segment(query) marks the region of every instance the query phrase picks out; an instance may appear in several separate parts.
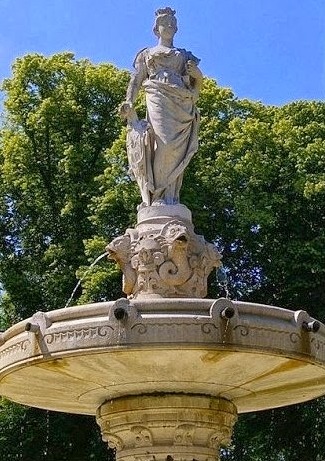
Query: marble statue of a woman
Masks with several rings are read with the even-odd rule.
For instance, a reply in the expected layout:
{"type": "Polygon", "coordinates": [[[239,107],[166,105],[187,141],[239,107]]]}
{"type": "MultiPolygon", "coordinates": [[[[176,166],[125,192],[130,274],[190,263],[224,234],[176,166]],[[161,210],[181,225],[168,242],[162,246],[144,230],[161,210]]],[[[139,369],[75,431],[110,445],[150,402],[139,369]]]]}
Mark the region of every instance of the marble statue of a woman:
{"type": "Polygon", "coordinates": [[[130,169],[138,183],[142,198],[142,203],[138,208],[136,227],[127,229],[124,235],[116,237],[106,248],[110,258],[116,260],[123,272],[123,291],[131,298],[147,299],[152,298],[204,298],[207,294],[207,279],[213,268],[221,266],[221,256],[213,244],[206,242],[202,236],[195,234],[190,210],[179,202],[179,194],[185,169],[198,148],[198,113],[195,106],[202,81],[202,75],[198,67],[199,60],[190,52],[173,46],[173,41],[177,28],[175,11],[168,7],[157,11],[153,30],[158,38],[157,46],[144,49],[137,54],[134,65],[135,71],[132,76],[127,91],[126,100],[121,107],[121,115],[127,119],[127,152],[130,169]],[[147,115],[145,120],[139,120],[133,105],[141,88],[143,88],[146,96],[147,115]]]}
{"type": "Polygon", "coordinates": [[[202,80],[202,74],[198,67],[199,59],[184,49],[174,47],[173,39],[177,29],[177,21],[175,15],[175,11],[168,7],[157,11],[153,30],[158,38],[158,45],[151,48],[145,48],[137,54],[134,64],[135,70],[131,78],[127,91],[126,100],[121,107],[121,113],[128,121],[127,151],[130,168],[138,183],[141,193],[144,206],[163,204],[179,204],[179,196],[184,170],[198,147],[198,113],[195,106],[202,80]],[[139,120],[133,108],[134,102],[142,86],[146,96],[147,120],[139,120]]]}

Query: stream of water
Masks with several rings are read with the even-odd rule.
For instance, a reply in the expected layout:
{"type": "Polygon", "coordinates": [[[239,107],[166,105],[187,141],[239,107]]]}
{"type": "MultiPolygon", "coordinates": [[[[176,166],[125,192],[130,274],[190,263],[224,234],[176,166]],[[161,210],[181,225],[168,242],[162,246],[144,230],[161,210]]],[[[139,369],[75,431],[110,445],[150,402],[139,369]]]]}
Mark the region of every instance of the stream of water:
{"type": "Polygon", "coordinates": [[[98,256],[90,265],[83,275],[78,281],[71,294],[71,295],[68,300],[64,307],[65,308],[69,307],[70,304],[73,299],[76,292],[82,282],[87,275],[96,264],[102,259],[109,254],[107,253],[109,252],[104,252],[104,253],[98,256]]]}

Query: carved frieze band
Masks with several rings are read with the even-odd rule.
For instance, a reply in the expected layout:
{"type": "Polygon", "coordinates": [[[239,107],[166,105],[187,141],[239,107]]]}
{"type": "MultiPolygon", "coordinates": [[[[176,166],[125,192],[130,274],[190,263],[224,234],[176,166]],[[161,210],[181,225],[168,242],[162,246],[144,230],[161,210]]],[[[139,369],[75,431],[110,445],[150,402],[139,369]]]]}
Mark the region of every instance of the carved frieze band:
{"type": "Polygon", "coordinates": [[[29,339],[26,339],[19,341],[16,343],[14,343],[0,351],[0,360],[2,360],[9,356],[19,354],[20,352],[24,352],[27,350],[31,343],[29,339]]]}
{"type": "Polygon", "coordinates": [[[107,337],[114,328],[109,325],[104,325],[106,326],[88,327],[89,328],[72,329],[61,331],[51,333],[44,336],[44,340],[47,344],[58,343],[62,343],[72,341],[82,341],[91,339],[99,337],[107,337]]]}
{"type": "Polygon", "coordinates": [[[227,306],[223,300],[214,301],[210,310],[210,315],[177,315],[141,314],[131,300],[123,299],[111,304],[106,312],[107,317],[105,321],[101,312],[98,317],[92,316],[92,322],[85,316],[72,318],[67,314],[67,320],[60,318],[60,324],[51,321],[48,328],[41,329],[36,333],[28,332],[14,336],[3,343],[0,349],[0,358],[4,366],[16,363],[26,358],[39,357],[43,353],[48,355],[59,350],[64,351],[93,347],[114,347],[118,345],[171,344],[206,344],[225,347],[236,347],[265,349],[269,348],[285,350],[289,353],[313,357],[319,361],[325,361],[325,345],[324,330],[309,333],[302,330],[301,324],[288,316],[285,321],[280,317],[270,316],[268,312],[264,313],[265,309],[261,309],[261,315],[257,318],[255,312],[251,315],[249,310],[239,309],[237,305],[228,301],[227,306]],[[233,306],[235,313],[234,317],[227,319],[222,317],[223,308],[233,306]],[[114,315],[117,309],[124,309],[126,314],[121,321],[114,315]]]}

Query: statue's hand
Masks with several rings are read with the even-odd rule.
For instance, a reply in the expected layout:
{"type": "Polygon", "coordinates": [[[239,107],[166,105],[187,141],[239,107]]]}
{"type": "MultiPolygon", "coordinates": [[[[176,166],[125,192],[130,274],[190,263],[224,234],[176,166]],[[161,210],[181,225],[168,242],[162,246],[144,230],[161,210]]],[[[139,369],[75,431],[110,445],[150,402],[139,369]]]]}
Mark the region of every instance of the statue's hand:
{"type": "Polygon", "coordinates": [[[186,64],[186,69],[189,76],[196,80],[202,79],[203,77],[201,72],[197,65],[193,60],[189,60],[186,64]]]}
{"type": "Polygon", "coordinates": [[[119,113],[122,119],[133,119],[136,115],[132,103],[128,101],[124,101],[120,106],[119,109],[119,113]]]}

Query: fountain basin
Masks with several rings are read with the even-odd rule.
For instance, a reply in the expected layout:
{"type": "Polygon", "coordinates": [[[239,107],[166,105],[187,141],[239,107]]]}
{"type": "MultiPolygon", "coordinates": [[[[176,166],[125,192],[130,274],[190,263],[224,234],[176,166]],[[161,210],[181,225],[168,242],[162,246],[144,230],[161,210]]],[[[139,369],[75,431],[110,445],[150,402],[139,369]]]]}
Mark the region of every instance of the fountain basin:
{"type": "Polygon", "coordinates": [[[0,394],[19,403],[50,410],[93,415],[104,402],[126,396],[150,395],[159,393],[205,395],[232,402],[240,413],[260,410],[288,405],[309,400],[324,394],[325,382],[325,327],[313,319],[304,311],[293,311],[259,304],[236,302],[225,299],[169,299],[121,300],[72,307],[43,313],[39,312],[32,317],[15,325],[2,334],[0,352],[0,394]]]}

